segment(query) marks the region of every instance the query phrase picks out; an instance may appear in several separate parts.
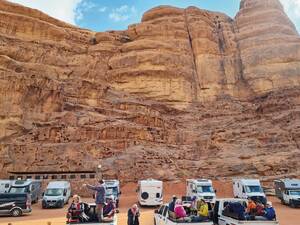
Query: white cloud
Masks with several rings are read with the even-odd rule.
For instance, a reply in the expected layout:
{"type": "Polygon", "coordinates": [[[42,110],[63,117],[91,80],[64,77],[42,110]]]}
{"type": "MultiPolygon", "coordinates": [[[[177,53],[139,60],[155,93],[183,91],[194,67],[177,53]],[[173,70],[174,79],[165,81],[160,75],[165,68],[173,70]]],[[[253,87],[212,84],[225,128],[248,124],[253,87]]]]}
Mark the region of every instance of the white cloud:
{"type": "Polygon", "coordinates": [[[78,6],[83,0],[9,0],[9,1],[21,4],[28,7],[37,9],[53,17],[66,22],[68,23],[75,24],[76,20],[76,19],[79,15],[79,18],[83,16],[82,14],[81,14],[76,10],[78,6]]]}
{"type": "Polygon", "coordinates": [[[300,30],[300,22],[299,24],[300,16],[300,0],[280,0],[283,5],[285,9],[285,10],[289,16],[296,24],[297,27],[298,25],[298,30],[300,30]]]}
{"type": "Polygon", "coordinates": [[[101,12],[106,12],[107,9],[108,8],[104,6],[104,7],[99,8],[98,11],[101,12]]]}
{"type": "Polygon", "coordinates": [[[125,21],[134,16],[137,12],[136,8],[134,6],[130,7],[127,5],[123,5],[118,8],[113,9],[111,13],[109,14],[109,18],[116,22],[125,21]]]}

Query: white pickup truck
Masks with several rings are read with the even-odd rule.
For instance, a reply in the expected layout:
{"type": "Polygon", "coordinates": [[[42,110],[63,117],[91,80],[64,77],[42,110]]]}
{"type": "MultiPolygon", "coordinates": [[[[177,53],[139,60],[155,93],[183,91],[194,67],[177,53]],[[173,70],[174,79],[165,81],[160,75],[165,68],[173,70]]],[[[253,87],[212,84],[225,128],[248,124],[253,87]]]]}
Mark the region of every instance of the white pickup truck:
{"type": "Polygon", "coordinates": [[[84,213],[86,216],[86,218],[84,222],[79,222],[78,220],[71,218],[70,217],[66,223],[68,225],[108,225],[117,225],[117,210],[116,212],[112,218],[108,218],[104,217],[104,221],[98,222],[97,216],[96,213],[96,207],[95,203],[92,203],[88,204],[84,203],[84,213]]]}
{"type": "Polygon", "coordinates": [[[250,225],[279,225],[278,221],[274,221],[254,220],[239,220],[235,218],[227,216],[223,214],[223,211],[226,205],[231,202],[239,202],[243,205],[247,204],[245,199],[240,199],[232,198],[234,199],[227,198],[229,199],[217,199],[214,207],[213,214],[214,215],[213,218],[214,224],[219,225],[243,225],[241,224],[250,225]]]}
{"type": "Polygon", "coordinates": [[[174,219],[169,216],[169,209],[168,204],[164,204],[157,210],[155,210],[154,217],[154,225],[186,225],[190,224],[195,225],[213,225],[213,223],[212,221],[196,222],[187,222],[174,219]]]}

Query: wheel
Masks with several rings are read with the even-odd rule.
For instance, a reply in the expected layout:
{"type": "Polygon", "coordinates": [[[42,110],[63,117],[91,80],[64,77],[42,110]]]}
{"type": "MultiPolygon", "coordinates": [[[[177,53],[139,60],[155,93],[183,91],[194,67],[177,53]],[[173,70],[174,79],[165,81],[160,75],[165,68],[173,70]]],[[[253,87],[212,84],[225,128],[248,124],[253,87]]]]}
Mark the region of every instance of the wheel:
{"type": "Polygon", "coordinates": [[[281,204],[285,205],[285,203],[283,199],[281,199],[281,204]]]}
{"type": "Polygon", "coordinates": [[[296,206],[293,201],[290,201],[290,205],[292,208],[296,208],[296,206]]]}
{"type": "Polygon", "coordinates": [[[156,219],[154,217],[154,225],[156,225],[156,219]]]}
{"type": "Polygon", "coordinates": [[[64,206],[64,201],[61,201],[60,205],[58,206],[61,208],[65,207],[64,206]]]}
{"type": "Polygon", "coordinates": [[[14,217],[17,217],[22,215],[22,211],[20,209],[16,208],[11,211],[11,215],[14,217]]]}

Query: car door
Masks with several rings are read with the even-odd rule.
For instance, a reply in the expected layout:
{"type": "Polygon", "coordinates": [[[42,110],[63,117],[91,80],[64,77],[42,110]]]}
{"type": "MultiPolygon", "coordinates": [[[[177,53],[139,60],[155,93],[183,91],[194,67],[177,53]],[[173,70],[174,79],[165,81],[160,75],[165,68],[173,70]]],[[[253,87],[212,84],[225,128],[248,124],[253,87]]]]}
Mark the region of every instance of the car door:
{"type": "Polygon", "coordinates": [[[158,209],[155,219],[156,219],[156,225],[162,225],[163,218],[163,214],[165,206],[164,205],[162,206],[158,209]]]}

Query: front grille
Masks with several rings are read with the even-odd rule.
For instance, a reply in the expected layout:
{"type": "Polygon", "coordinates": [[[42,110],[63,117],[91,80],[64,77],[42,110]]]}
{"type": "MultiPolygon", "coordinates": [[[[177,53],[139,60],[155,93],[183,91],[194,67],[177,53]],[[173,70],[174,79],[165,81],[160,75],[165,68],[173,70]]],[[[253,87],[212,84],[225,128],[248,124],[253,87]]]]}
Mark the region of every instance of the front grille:
{"type": "Polygon", "coordinates": [[[204,199],[213,199],[213,196],[204,196],[204,199]]]}

